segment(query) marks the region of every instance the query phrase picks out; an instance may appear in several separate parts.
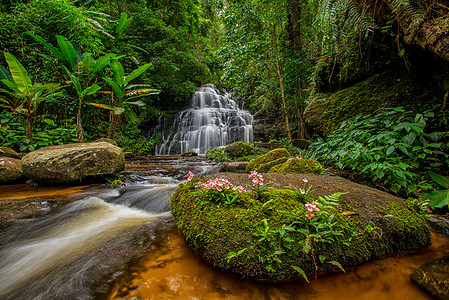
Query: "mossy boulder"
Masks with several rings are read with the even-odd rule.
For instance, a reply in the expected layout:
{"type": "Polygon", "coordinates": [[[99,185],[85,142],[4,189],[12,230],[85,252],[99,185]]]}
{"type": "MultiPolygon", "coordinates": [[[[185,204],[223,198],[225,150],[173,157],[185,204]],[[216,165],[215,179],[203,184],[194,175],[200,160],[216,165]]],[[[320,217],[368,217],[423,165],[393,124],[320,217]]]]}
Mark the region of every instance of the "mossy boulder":
{"type": "MultiPolygon", "coordinates": [[[[317,197],[339,192],[347,194],[341,195],[336,207],[326,209],[333,214],[331,239],[324,241],[311,237],[312,243],[306,238],[307,230],[312,230],[305,216],[305,205],[294,191],[281,188],[287,186],[305,188],[304,175],[288,174],[264,174],[265,182],[271,182],[274,189],[264,194],[264,201],[254,200],[250,193],[241,194],[239,203],[227,204],[209,192],[199,194],[194,182],[181,185],[174,194],[171,200],[170,208],[179,230],[190,247],[204,260],[219,270],[229,272],[243,278],[279,281],[302,279],[302,277],[293,267],[302,269],[308,277],[313,276],[316,266],[319,274],[340,270],[336,264],[325,262],[337,262],[346,269],[363,263],[402,251],[414,251],[428,247],[431,243],[431,232],[425,220],[416,213],[415,207],[405,200],[375,189],[348,181],[339,177],[307,175],[308,181],[313,187],[312,196],[317,197]],[[326,258],[322,263],[319,258],[326,258]]],[[[247,174],[227,173],[219,173],[200,179],[204,181],[217,177],[226,178],[235,185],[251,184],[247,174]]],[[[326,227],[321,232],[325,236],[326,227]]]]}
{"type": "Polygon", "coordinates": [[[255,170],[263,164],[276,160],[283,157],[289,157],[290,155],[287,149],[283,148],[277,148],[257,158],[252,161],[247,165],[246,170],[248,172],[255,170]]]}
{"type": "Polygon", "coordinates": [[[20,155],[15,151],[14,150],[7,147],[0,146],[0,157],[8,157],[16,159],[21,159],[20,155]]]}
{"type": "Polygon", "coordinates": [[[102,142],[96,143],[81,143],[53,146],[42,148],[28,154],[22,158],[22,168],[24,175],[38,183],[57,184],[69,183],[82,180],[87,177],[114,174],[123,170],[125,166],[125,159],[122,149],[109,143],[102,142]]]}
{"type": "Polygon", "coordinates": [[[274,167],[279,165],[283,165],[289,158],[290,157],[282,157],[275,160],[265,163],[261,164],[260,166],[256,168],[256,171],[260,173],[265,173],[270,172],[270,170],[274,167]]]}
{"type": "Polygon", "coordinates": [[[377,109],[382,108],[403,106],[409,109],[420,110],[424,110],[433,104],[439,103],[444,95],[432,76],[424,76],[421,74],[409,74],[400,69],[394,68],[371,77],[354,85],[331,94],[319,94],[311,99],[304,113],[306,124],[317,133],[323,136],[327,135],[338,128],[343,121],[361,113],[366,114],[371,113],[377,109]]]}
{"type": "Polygon", "coordinates": [[[416,283],[426,290],[431,294],[439,299],[445,300],[449,299],[449,255],[432,261],[425,264],[411,274],[410,278],[416,283]]]}
{"type": "Polygon", "coordinates": [[[280,165],[274,166],[268,171],[271,173],[283,173],[304,174],[315,174],[320,175],[324,169],[321,164],[317,160],[312,159],[293,158],[280,165]]]}
{"type": "Polygon", "coordinates": [[[15,181],[19,179],[23,176],[21,165],[21,161],[20,160],[15,158],[9,157],[0,156],[0,184],[10,183],[15,181]]]}
{"type": "Polygon", "coordinates": [[[198,156],[198,153],[194,151],[191,151],[183,153],[180,155],[183,157],[191,157],[198,156]]]}
{"type": "Polygon", "coordinates": [[[252,146],[248,143],[240,141],[227,145],[224,149],[225,152],[231,159],[239,157],[247,156],[251,154],[253,150],[252,146]]]}

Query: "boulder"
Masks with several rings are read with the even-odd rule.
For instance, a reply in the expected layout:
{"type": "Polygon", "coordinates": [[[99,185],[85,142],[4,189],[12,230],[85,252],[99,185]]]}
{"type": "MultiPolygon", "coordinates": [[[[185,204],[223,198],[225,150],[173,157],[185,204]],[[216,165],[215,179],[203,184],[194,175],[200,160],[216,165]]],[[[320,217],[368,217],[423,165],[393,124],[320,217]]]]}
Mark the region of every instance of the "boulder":
{"type": "Polygon", "coordinates": [[[181,154],[182,157],[191,157],[198,156],[198,153],[197,153],[193,151],[189,151],[191,152],[186,152],[181,154]]]}
{"type": "Polygon", "coordinates": [[[10,157],[0,156],[0,184],[8,183],[13,182],[17,180],[23,176],[21,165],[21,161],[18,159],[10,157]]]}
{"type": "Polygon", "coordinates": [[[118,146],[117,141],[116,143],[113,139],[105,138],[100,138],[94,141],[93,142],[93,143],[106,142],[111,144],[115,146],[118,146]]]}
{"type": "Polygon", "coordinates": [[[234,185],[248,186],[251,182],[247,174],[227,173],[219,173],[201,178],[194,178],[191,182],[180,185],[171,200],[170,208],[179,230],[188,244],[202,259],[220,270],[232,273],[242,278],[258,279],[278,282],[302,279],[301,271],[309,278],[317,272],[318,274],[339,271],[341,267],[346,269],[402,251],[413,251],[426,248],[431,245],[431,232],[424,218],[416,212],[417,208],[412,203],[384,192],[337,177],[296,174],[264,174],[265,183],[271,182],[272,189],[262,193],[262,199],[257,199],[255,193],[245,192],[234,197],[230,189],[219,192],[211,190],[198,193],[196,181],[217,178],[227,179],[234,185]],[[306,204],[315,200],[321,203],[321,211],[308,220],[306,204]],[[304,189],[311,185],[311,193],[304,196],[295,189],[304,189]],[[224,198],[224,193],[231,195],[224,198]],[[306,177],[308,182],[302,181],[306,177]]]}
{"type": "Polygon", "coordinates": [[[122,149],[107,142],[100,142],[96,143],[81,143],[53,146],[42,148],[28,154],[22,158],[22,169],[25,176],[39,183],[56,184],[68,183],[83,180],[85,177],[112,174],[118,173],[124,169],[125,165],[125,159],[122,149]]]}
{"type": "Polygon", "coordinates": [[[12,149],[5,147],[1,146],[0,149],[0,157],[8,157],[18,159],[20,160],[21,159],[18,153],[12,149]]]}
{"type": "Polygon", "coordinates": [[[313,159],[291,158],[286,161],[282,164],[277,164],[272,167],[268,172],[273,173],[283,173],[304,174],[317,174],[317,175],[321,174],[324,169],[321,164],[317,161],[313,159]]]}
{"type": "Polygon", "coordinates": [[[229,154],[228,155],[231,159],[250,155],[253,149],[251,145],[249,143],[243,142],[239,142],[231,143],[224,148],[225,153],[229,154]]]}
{"type": "Polygon", "coordinates": [[[256,168],[256,171],[260,173],[265,173],[270,172],[271,169],[276,166],[279,166],[285,163],[290,158],[288,157],[282,157],[275,160],[265,163],[261,164],[260,166],[256,168]]]}
{"type": "Polygon", "coordinates": [[[222,165],[222,169],[225,171],[229,172],[242,173],[246,173],[246,166],[250,163],[247,161],[234,161],[232,162],[224,162],[222,165]]]}
{"type": "Polygon", "coordinates": [[[449,299],[449,255],[432,261],[425,264],[411,274],[410,278],[416,283],[426,290],[434,296],[440,299],[445,300],[449,299]]]}
{"type": "Polygon", "coordinates": [[[276,160],[283,157],[289,157],[290,155],[287,149],[283,148],[277,148],[263,155],[258,157],[249,163],[246,168],[246,171],[249,172],[256,169],[263,164],[276,160]]]}

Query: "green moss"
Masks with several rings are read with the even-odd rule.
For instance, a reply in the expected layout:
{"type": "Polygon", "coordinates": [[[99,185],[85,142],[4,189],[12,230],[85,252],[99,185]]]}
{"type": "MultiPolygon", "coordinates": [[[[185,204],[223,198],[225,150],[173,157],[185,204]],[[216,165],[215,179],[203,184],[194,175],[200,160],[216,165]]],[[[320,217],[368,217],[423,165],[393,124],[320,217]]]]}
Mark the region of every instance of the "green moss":
{"type": "Polygon", "coordinates": [[[250,144],[245,142],[240,141],[230,144],[224,148],[225,153],[231,158],[235,158],[247,156],[253,153],[253,148],[250,144]]]}
{"type": "Polygon", "coordinates": [[[254,170],[255,170],[263,164],[270,162],[283,157],[289,157],[290,155],[287,149],[283,148],[277,148],[261,156],[260,156],[249,163],[246,168],[247,172],[254,170]]]}
{"type": "MultiPolygon", "coordinates": [[[[299,224],[305,224],[305,205],[296,199],[294,191],[283,189],[274,189],[267,192],[264,197],[268,200],[263,203],[253,200],[249,193],[243,195],[243,201],[238,205],[228,206],[206,197],[194,188],[194,183],[179,186],[171,200],[170,208],[177,225],[184,238],[197,254],[217,269],[234,273],[241,277],[274,280],[272,281],[299,279],[300,275],[290,266],[300,266],[307,274],[313,274],[315,268],[313,256],[319,262],[318,255],[324,255],[327,261],[335,260],[344,266],[353,266],[403,250],[415,250],[430,246],[430,231],[425,221],[404,205],[393,202],[381,203],[376,209],[347,202],[342,198],[338,207],[328,208],[334,216],[335,225],[331,229],[342,233],[334,235],[331,242],[321,242],[317,240],[313,243],[314,251],[306,253],[304,249],[304,235],[297,231],[285,231],[285,236],[293,240],[288,247],[283,247],[280,232],[286,226],[294,226],[300,230],[299,224]],[[227,255],[231,252],[236,252],[245,249],[241,255],[228,260],[227,255]],[[264,239],[264,233],[271,234],[274,243],[264,239]],[[277,255],[275,260],[272,255],[280,250],[277,255]],[[351,210],[351,214],[344,214],[346,210],[351,210]]],[[[338,267],[328,263],[318,264],[319,272],[337,271],[338,267]]]]}
{"type": "Polygon", "coordinates": [[[283,164],[270,169],[269,172],[275,173],[276,172],[282,173],[305,174],[318,174],[318,175],[322,173],[323,169],[322,165],[318,161],[311,159],[294,159],[287,161],[283,164]]]}
{"type": "Polygon", "coordinates": [[[375,75],[350,87],[340,90],[321,100],[319,105],[323,107],[323,113],[322,120],[325,133],[328,134],[338,128],[343,121],[361,113],[370,113],[379,108],[405,106],[411,109],[421,109],[433,103],[438,103],[442,97],[441,91],[437,89],[430,90],[428,86],[435,86],[435,83],[432,84],[428,78],[415,77],[400,70],[396,69],[392,69],[383,73],[375,75]]]}
{"type": "Polygon", "coordinates": [[[261,164],[260,166],[256,168],[256,171],[261,173],[265,173],[268,172],[275,166],[284,164],[289,158],[287,157],[282,157],[273,161],[261,164]]]}

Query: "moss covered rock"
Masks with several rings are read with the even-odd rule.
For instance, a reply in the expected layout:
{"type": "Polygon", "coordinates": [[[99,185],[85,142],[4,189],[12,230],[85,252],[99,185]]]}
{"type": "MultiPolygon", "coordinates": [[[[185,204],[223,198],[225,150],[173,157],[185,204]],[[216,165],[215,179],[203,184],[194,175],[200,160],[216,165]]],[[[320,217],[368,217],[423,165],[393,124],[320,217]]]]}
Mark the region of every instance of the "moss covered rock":
{"type": "Polygon", "coordinates": [[[343,89],[331,94],[321,95],[315,96],[309,103],[304,113],[305,121],[309,127],[322,136],[326,136],[339,127],[343,121],[361,113],[371,113],[379,108],[404,106],[410,109],[423,110],[433,103],[439,103],[443,97],[444,93],[439,89],[432,76],[421,76],[418,74],[408,74],[402,70],[396,69],[391,69],[387,71],[373,76],[350,87],[343,89]]]}
{"type": "MultiPolygon", "coordinates": [[[[314,230],[309,225],[311,221],[305,217],[306,207],[298,194],[291,190],[283,189],[274,189],[265,194],[263,202],[256,200],[248,192],[240,195],[239,202],[232,204],[226,204],[219,194],[199,193],[193,182],[180,186],[172,197],[170,208],[180,232],[192,249],[204,260],[219,270],[233,273],[242,278],[260,279],[274,281],[294,280],[303,278],[297,270],[302,269],[309,277],[314,274],[316,266],[319,274],[339,270],[338,263],[345,268],[351,267],[401,251],[412,251],[428,247],[431,243],[431,232],[426,222],[407,201],[377,190],[336,177],[307,175],[308,181],[314,188],[312,193],[314,197],[343,192],[337,206],[321,209],[333,215],[331,233],[325,233],[326,227],[321,230],[322,237],[328,236],[325,241],[311,237],[307,238],[307,230],[314,230]]],[[[304,175],[286,174],[265,174],[265,182],[272,182],[272,188],[281,188],[285,186],[305,188],[304,175]]],[[[206,176],[203,180],[219,177],[226,178],[235,185],[251,183],[247,174],[225,173],[206,176]]]]}
{"type": "Polygon", "coordinates": [[[270,172],[271,169],[276,166],[284,164],[290,158],[288,157],[283,157],[276,159],[276,160],[261,164],[260,166],[256,168],[256,171],[260,173],[265,173],[270,172]]]}
{"type": "Polygon", "coordinates": [[[23,176],[21,165],[21,161],[19,159],[8,157],[4,157],[0,156],[0,184],[3,184],[13,182],[17,180],[23,176]]]}
{"type": "Polygon", "coordinates": [[[228,156],[233,159],[234,158],[240,157],[247,156],[251,154],[253,150],[252,146],[248,143],[240,141],[228,145],[224,148],[225,154],[226,152],[228,156]]]}
{"type": "Polygon", "coordinates": [[[22,165],[23,173],[29,178],[39,183],[59,184],[79,181],[86,177],[99,175],[114,174],[123,170],[125,166],[125,159],[122,149],[109,143],[103,142],[97,143],[81,143],[53,146],[42,148],[28,154],[22,158],[22,165]]]}
{"type": "Polygon", "coordinates": [[[290,155],[287,149],[283,148],[279,148],[271,151],[257,158],[252,161],[247,165],[246,170],[248,172],[255,170],[263,164],[276,160],[283,157],[289,157],[290,155]]]}
{"type": "Polygon", "coordinates": [[[324,169],[321,164],[317,161],[313,159],[302,159],[294,158],[288,160],[284,163],[280,165],[275,166],[268,171],[271,173],[278,173],[276,172],[282,173],[305,174],[315,174],[320,175],[324,169]]]}
{"type": "Polygon", "coordinates": [[[14,150],[7,147],[2,147],[4,146],[0,147],[0,157],[8,157],[18,159],[20,160],[20,155],[15,151],[14,150]]]}

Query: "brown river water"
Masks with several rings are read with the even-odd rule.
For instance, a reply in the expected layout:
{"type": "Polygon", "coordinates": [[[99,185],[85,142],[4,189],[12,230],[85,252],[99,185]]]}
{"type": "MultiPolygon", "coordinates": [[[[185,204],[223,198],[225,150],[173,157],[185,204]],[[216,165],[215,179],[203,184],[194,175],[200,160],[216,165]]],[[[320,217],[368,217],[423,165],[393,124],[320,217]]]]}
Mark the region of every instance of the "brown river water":
{"type": "Polygon", "coordinates": [[[323,275],[310,282],[272,283],[242,280],[215,270],[196,256],[182,239],[168,210],[167,201],[184,174],[191,170],[196,174],[215,172],[216,168],[207,164],[203,159],[167,157],[140,160],[129,163],[124,173],[132,180],[124,187],[113,189],[98,185],[78,187],[27,187],[23,185],[0,186],[0,222],[0,299],[216,299],[373,299],[433,299],[409,279],[410,274],[424,263],[449,254],[449,238],[434,231],[432,244],[429,248],[413,253],[402,253],[361,265],[342,273],[323,275]],[[23,209],[33,214],[26,219],[20,219],[23,209]]]}

